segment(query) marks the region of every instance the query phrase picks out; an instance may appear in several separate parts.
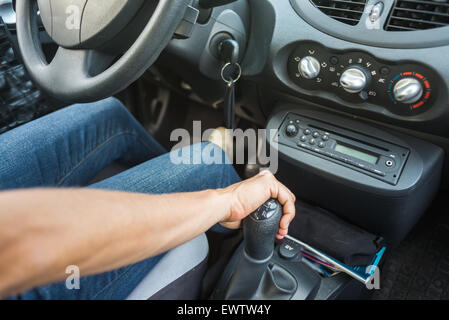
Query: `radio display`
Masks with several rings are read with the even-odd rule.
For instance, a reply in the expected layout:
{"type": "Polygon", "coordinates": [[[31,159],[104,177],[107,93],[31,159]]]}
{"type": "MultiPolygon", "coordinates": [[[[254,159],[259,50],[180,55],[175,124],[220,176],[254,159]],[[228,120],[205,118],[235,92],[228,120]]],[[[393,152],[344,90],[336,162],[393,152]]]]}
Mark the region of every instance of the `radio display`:
{"type": "Polygon", "coordinates": [[[375,155],[371,153],[350,147],[346,145],[341,144],[337,142],[337,144],[334,150],[343,154],[348,155],[353,157],[367,162],[372,164],[376,164],[379,160],[379,156],[375,155]]]}

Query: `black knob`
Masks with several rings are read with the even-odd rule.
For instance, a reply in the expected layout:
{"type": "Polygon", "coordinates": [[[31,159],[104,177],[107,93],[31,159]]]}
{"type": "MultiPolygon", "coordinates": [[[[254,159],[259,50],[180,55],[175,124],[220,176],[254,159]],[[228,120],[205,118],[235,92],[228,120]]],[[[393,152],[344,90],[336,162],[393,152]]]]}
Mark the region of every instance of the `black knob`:
{"type": "Polygon", "coordinates": [[[280,222],[282,215],[282,206],[276,199],[270,199],[256,211],[244,220],[243,228],[245,243],[245,252],[252,259],[260,261],[269,259],[273,254],[275,242],[275,238],[278,231],[280,222]]]}
{"type": "Polygon", "coordinates": [[[298,133],[298,129],[295,125],[291,124],[286,127],[286,132],[287,136],[292,137],[296,136],[298,133]]]}

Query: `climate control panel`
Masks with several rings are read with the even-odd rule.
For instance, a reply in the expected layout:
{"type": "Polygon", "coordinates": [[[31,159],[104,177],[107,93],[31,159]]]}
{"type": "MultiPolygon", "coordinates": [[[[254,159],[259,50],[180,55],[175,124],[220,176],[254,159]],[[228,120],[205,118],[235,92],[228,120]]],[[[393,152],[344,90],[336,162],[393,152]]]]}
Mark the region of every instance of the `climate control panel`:
{"type": "Polygon", "coordinates": [[[429,110],[435,102],[438,92],[437,88],[434,84],[438,83],[438,77],[433,70],[422,65],[411,61],[396,62],[382,61],[365,52],[349,51],[340,52],[326,48],[316,42],[306,42],[297,47],[291,55],[288,64],[289,77],[301,88],[312,91],[324,91],[332,93],[344,100],[352,103],[359,104],[363,107],[367,105],[376,105],[386,109],[395,114],[412,116],[429,110]]]}

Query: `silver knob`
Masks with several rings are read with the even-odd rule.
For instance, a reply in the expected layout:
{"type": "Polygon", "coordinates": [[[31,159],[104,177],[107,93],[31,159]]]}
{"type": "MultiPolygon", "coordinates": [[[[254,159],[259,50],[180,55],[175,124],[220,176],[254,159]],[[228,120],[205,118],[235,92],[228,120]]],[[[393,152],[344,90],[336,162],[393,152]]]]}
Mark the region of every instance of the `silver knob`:
{"type": "Polygon", "coordinates": [[[316,58],[309,56],[308,56],[300,60],[298,68],[301,75],[303,77],[307,79],[312,79],[316,78],[320,74],[321,68],[320,63],[316,58]]]}
{"type": "Polygon", "coordinates": [[[368,82],[368,78],[365,72],[358,68],[350,68],[344,71],[340,79],[340,83],[344,90],[350,93],[358,93],[362,91],[367,86],[368,82]]]}
{"type": "Polygon", "coordinates": [[[397,101],[406,104],[411,104],[416,102],[422,97],[423,93],[423,89],[422,85],[418,79],[412,78],[405,78],[399,81],[398,81],[394,88],[394,96],[397,101]]]}

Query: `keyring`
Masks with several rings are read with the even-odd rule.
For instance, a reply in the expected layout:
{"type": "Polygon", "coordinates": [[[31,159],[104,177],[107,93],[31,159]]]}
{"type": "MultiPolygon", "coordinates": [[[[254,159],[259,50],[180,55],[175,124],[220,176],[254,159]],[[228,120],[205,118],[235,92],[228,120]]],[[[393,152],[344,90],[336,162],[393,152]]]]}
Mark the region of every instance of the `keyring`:
{"type": "Polygon", "coordinates": [[[235,63],[227,62],[223,67],[221,71],[221,76],[224,82],[228,84],[228,86],[232,86],[231,85],[236,83],[240,78],[242,74],[242,69],[239,63],[235,63]],[[238,68],[238,74],[236,78],[234,79],[229,80],[224,77],[224,74],[225,70],[233,64],[237,66],[238,68]]]}

